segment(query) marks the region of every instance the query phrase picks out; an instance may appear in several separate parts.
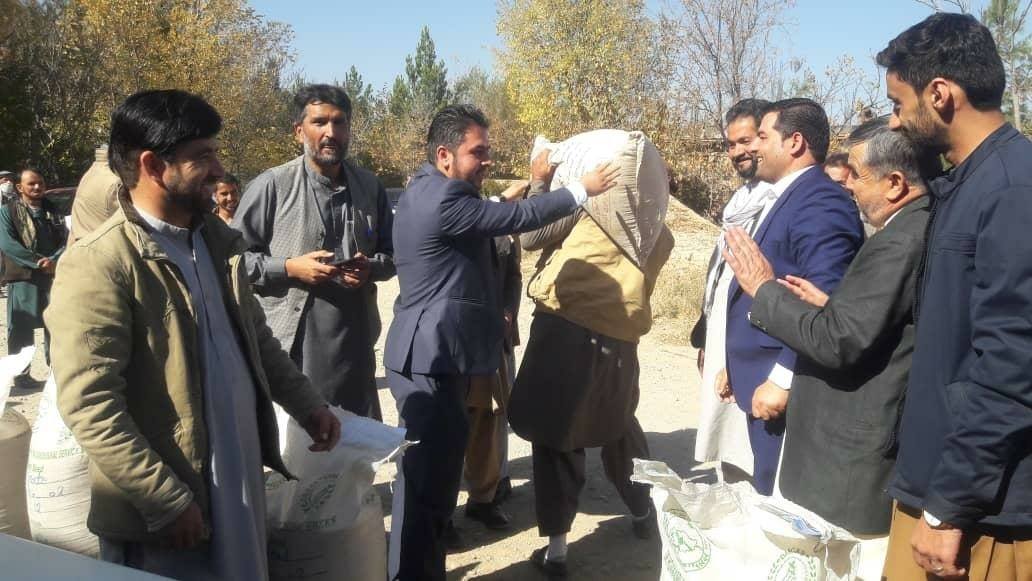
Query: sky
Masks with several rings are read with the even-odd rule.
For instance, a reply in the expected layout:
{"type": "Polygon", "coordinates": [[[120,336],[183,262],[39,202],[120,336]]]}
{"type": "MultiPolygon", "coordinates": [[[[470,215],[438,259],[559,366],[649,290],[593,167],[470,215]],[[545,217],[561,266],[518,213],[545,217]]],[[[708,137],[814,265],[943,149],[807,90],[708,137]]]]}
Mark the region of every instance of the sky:
{"type": "MultiPolygon", "coordinates": [[[[495,51],[500,45],[495,26],[496,10],[494,0],[438,0],[434,2],[411,0],[252,0],[251,5],[266,18],[291,25],[296,35],[292,45],[297,57],[295,68],[311,81],[328,82],[342,79],[352,64],[375,89],[392,84],[395,77],[404,71],[405,56],[414,53],[421,28],[428,25],[439,57],[444,60],[452,80],[475,65],[492,71],[495,51]]],[[[786,22],[777,39],[778,50],[786,58],[803,57],[815,72],[820,73],[841,55],[847,54],[872,75],[877,74],[872,56],[901,31],[931,13],[930,9],[912,0],[796,0],[794,7],[786,11],[786,22]]],[[[647,0],[651,10],[655,10],[664,0],[647,0]]],[[[985,4],[987,0],[974,0],[974,12],[985,4]]]]}

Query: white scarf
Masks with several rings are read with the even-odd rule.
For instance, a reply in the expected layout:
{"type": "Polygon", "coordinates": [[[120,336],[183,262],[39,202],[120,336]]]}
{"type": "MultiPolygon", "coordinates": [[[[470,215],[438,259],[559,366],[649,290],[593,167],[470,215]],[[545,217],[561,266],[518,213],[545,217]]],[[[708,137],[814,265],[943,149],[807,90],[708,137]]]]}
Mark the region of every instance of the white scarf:
{"type": "Polygon", "coordinates": [[[751,187],[747,184],[738,189],[723,210],[721,221],[722,232],[718,238],[707,276],[706,290],[704,298],[704,314],[708,319],[712,308],[714,295],[725,264],[722,251],[726,247],[725,232],[733,226],[738,226],[744,229],[752,235],[758,225],[759,219],[768,202],[777,198],[774,188],[769,183],[758,181],[751,187]]]}

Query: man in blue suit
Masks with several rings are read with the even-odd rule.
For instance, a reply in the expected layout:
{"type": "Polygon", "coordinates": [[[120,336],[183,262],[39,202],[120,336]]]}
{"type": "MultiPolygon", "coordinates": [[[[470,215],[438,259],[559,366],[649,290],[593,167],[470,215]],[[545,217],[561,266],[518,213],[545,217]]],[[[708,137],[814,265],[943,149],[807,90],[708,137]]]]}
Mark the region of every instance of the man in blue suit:
{"type": "MultiPolygon", "coordinates": [[[[487,118],[472,105],[448,106],[435,115],[428,130],[427,162],[416,173],[398,204],[393,237],[400,292],[387,338],[384,360],[389,384],[409,439],[421,442],[403,454],[394,493],[388,570],[391,579],[445,579],[445,553],[442,532],[456,505],[468,432],[465,398],[471,376],[494,374],[499,367],[503,336],[503,310],[494,285],[492,237],[537,229],[575,211],[589,197],[603,192],[616,182],[617,166],[604,164],[569,187],[514,203],[499,203],[481,198],[479,191],[491,163],[487,118]]],[[[547,163],[547,153],[533,163],[534,178],[549,181],[554,168],[547,163]]]]}
{"type": "MultiPolygon", "coordinates": [[[[828,294],[834,290],[863,241],[863,230],[856,205],[844,189],[827,177],[820,167],[826,156],[830,139],[829,124],[824,110],[812,100],[796,98],[776,102],[768,106],[750,150],[757,158],[757,178],[772,185],[753,238],[772,263],[776,276],[780,278],[790,274],[808,279],[828,294]]],[[[734,282],[730,285],[727,322],[727,364],[722,399],[735,402],[745,412],[754,459],[753,481],[757,491],[765,495],[772,494],[785,425],[784,414],[791,387],[796,354],[781,342],[757,329],[747,320],[753,300],[734,282]]]]}

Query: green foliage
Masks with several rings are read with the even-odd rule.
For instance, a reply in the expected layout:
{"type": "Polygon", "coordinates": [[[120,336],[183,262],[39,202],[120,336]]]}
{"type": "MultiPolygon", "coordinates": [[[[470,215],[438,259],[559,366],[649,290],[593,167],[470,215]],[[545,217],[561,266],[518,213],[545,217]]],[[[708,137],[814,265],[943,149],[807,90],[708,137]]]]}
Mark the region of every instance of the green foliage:
{"type": "Polygon", "coordinates": [[[229,170],[247,178],[283,160],[295,151],[289,132],[289,96],[279,86],[281,75],[291,56],[288,48],[292,34],[288,26],[264,20],[242,0],[54,0],[21,3],[10,26],[13,34],[2,49],[5,56],[0,65],[2,116],[0,168],[30,163],[41,168],[51,184],[73,184],[92,159],[92,150],[106,139],[110,111],[127,96],[140,90],[175,87],[203,95],[219,110],[225,121],[221,138],[223,162],[229,170]]]}
{"type": "Polygon", "coordinates": [[[411,99],[410,105],[416,113],[429,118],[449,101],[449,94],[447,78],[447,70],[442,60],[437,59],[435,45],[430,35],[429,27],[423,27],[415,54],[406,57],[405,76],[407,92],[411,99]]]}
{"type": "Polygon", "coordinates": [[[996,42],[1007,76],[1007,88],[1008,94],[1004,104],[1004,110],[1011,118],[1015,126],[1022,128],[1029,126],[1030,92],[1032,88],[1032,37],[1026,31],[1027,20],[1032,8],[1032,0],[991,0],[981,14],[981,20],[990,29],[996,42]]]}

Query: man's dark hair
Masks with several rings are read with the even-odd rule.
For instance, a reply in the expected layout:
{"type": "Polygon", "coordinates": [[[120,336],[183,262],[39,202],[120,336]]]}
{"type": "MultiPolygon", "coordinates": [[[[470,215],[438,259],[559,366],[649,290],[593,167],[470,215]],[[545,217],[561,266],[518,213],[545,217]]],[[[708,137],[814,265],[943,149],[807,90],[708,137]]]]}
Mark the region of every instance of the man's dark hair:
{"type": "Polygon", "coordinates": [[[727,112],[725,116],[725,126],[741,118],[746,117],[751,118],[758,128],[764,113],[771,103],[768,100],[748,98],[739,101],[732,106],[727,112]]]}
{"type": "Polygon", "coordinates": [[[436,149],[442,145],[450,151],[454,152],[462,142],[469,127],[475,125],[485,128],[489,128],[489,122],[483,112],[475,106],[466,104],[448,106],[439,111],[433,118],[428,130],[427,141],[427,159],[431,165],[436,163],[436,149]]]}
{"type": "Polygon", "coordinates": [[[137,93],[129,97],[113,111],[111,119],[111,132],[109,142],[109,166],[120,178],[127,188],[135,187],[139,178],[138,155],[144,151],[152,151],[163,159],[171,161],[179,144],[193,140],[211,138],[221,130],[222,120],[217,111],[201,97],[181,90],[156,90],[137,93]]]}
{"type": "Polygon", "coordinates": [[[300,124],[304,121],[307,106],[314,103],[320,103],[332,105],[340,109],[350,122],[352,111],[352,103],[347,93],[342,87],[326,84],[310,84],[300,88],[294,96],[293,101],[293,117],[296,124],[300,124]]]}
{"type": "Polygon", "coordinates": [[[227,172],[217,179],[216,184],[223,184],[235,186],[239,189],[241,187],[241,183],[240,179],[236,176],[232,174],[227,172]]]}
{"type": "Polygon", "coordinates": [[[839,152],[828,155],[823,163],[823,168],[839,168],[848,167],[848,154],[846,153],[839,152]]]}
{"type": "Polygon", "coordinates": [[[909,85],[917,92],[923,91],[933,79],[940,77],[953,81],[962,88],[973,107],[981,111],[997,109],[1001,107],[1006,81],[1005,71],[990,30],[969,14],[936,13],[906,30],[894,39],[876,57],[877,63],[909,85]]]}
{"type": "Polygon", "coordinates": [[[830,143],[830,128],[828,118],[823,108],[813,100],[805,98],[791,98],[771,103],[763,114],[777,113],[777,120],[773,126],[785,139],[795,133],[800,133],[806,142],[809,149],[817,163],[824,163],[830,143]]]}

